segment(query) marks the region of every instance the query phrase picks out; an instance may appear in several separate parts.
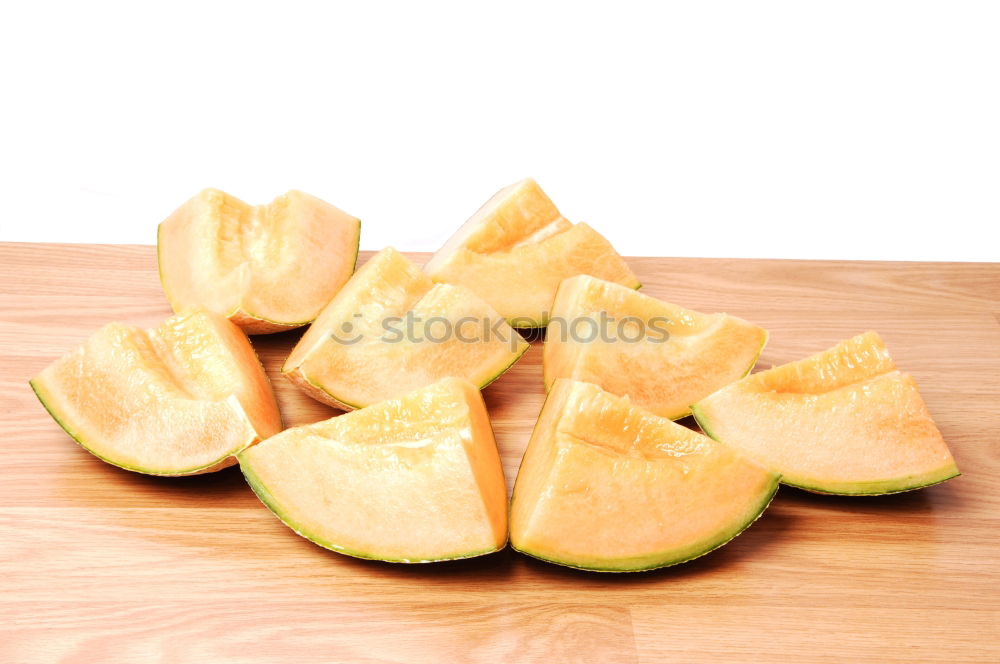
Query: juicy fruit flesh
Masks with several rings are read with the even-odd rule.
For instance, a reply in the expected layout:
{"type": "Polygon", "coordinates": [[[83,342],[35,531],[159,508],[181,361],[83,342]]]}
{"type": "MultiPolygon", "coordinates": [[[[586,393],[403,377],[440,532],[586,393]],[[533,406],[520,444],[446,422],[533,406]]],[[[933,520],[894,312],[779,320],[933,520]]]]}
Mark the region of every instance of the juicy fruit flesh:
{"type": "Polygon", "coordinates": [[[511,507],[511,544],[517,550],[552,562],[580,568],[607,571],[638,571],[684,562],[721,546],[754,521],[768,504],[777,487],[778,476],[726,446],[601,390],[593,384],[559,379],[547,397],[519,471],[511,507]]]}
{"type": "Polygon", "coordinates": [[[402,562],[424,562],[482,555],[502,548],[507,540],[506,490],[499,457],[481,395],[471,383],[450,377],[405,396],[312,425],[290,429],[240,454],[241,467],[262,501],[296,532],[329,549],[354,556],[402,562]]]}
{"type": "Polygon", "coordinates": [[[873,331],[850,339],[817,355],[750,376],[714,394],[694,406],[695,415],[707,434],[734,446],[782,474],[784,483],[823,493],[850,494],[879,494],[910,490],[949,479],[959,473],[952,456],[931,417],[912,377],[897,370],[881,339],[873,331]]]}
{"type": "Polygon", "coordinates": [[[483,387],[510,367],[528,348],[527,342],[511,328],[486,303],[463,288],[433,282],[405,257],[389,247],[371,258],[329,304],[303,336],[286,361],[282,371],[313,397],[341,408],[359,408],[425,386],[447,376],[461,377],[483,387]]]}
{"type": "Polygon", "coordinates": [[[485,254],[509,251],[519,246],[543,240],[547,237],[569,229],[573,225],[563,217],[549,198],[533,180],[525,179],[502,189],[495,194],[450,238],[441,251],[428,262],[427,269],[432,272],[450,252],[462,247],[474,253],[485,254]]]}
{"type": "Polygon", "coordinates": [[[265,205],[253,206],[217,190],[205,190],[171,215],[158,229],[158,252],[161,280],[173,308],[179,313],[199,306],[228,317],[250,333],[267,333],[304,325],[313,319],[352,274],[357,254],[361,222],[317,198],[293,190],[265,205]]]}
{"type": "Polygon", "coordinates": [[[527,179],[499,191],[434,255],[424,268],[434,281],[462,285],[481,296],[515,327],[543,327],[547,323],[552,300],[561,281],[578,274],[589,274],[633,288],[640,287],[638,280],[607,240],[586,224],[572,224],[563,217],[534,180],[527,179]]]}
{"type": "Polygon", "coordinates": [[[558,378],[567,378],[596,384],[606,391],[629,398],[636,404],[662,417],[677,419],[690,414],[690,405],[749,373],[767,340],[767,331],[741,319],[723,314],[704,314],[654,299],[623,286],[584,275],[565,280],[560,287],[553,306],[553,320],[548,327],[544,349],[544,379],[547,388],[558,378]],[[605,337],[590,338],[605,317],[611,320],[605,324],[605,337]]]}
{"type": "Polygon", "coordinates": [[[167,319],[160,327],[145,331],[113,322],[92,335],[81,347],[45,368],[31,383],[41,401],[61,426],[85,448],[109,463],[147,474],[180,475],[216,470],[234,463],[232,455],[281,429],[280,416],[264,372],[243,333],[221,317],[199,312],[167,319]]]}

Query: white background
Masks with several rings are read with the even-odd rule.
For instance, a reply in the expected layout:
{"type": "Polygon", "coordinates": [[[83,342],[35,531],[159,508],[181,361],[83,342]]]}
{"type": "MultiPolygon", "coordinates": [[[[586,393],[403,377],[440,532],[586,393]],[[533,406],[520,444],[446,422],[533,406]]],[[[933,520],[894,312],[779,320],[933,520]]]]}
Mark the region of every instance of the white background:
{"type": "Polygon", "coordinates": [[[363,219],[362,247],[433,250],[496,189],[526,175],[535,176],[570,220],[587,221],[630,255],[979,260],[1000,260],[995,230],[1000,217],[1000,2],[733,2],[558,4],[536,3],[365,3],[343,3],[5,3],[0,12],[0,240],[153,243],[156,223],[199,189],[211,185],[258,204],[291,187],[311,192],[363,219]]]}

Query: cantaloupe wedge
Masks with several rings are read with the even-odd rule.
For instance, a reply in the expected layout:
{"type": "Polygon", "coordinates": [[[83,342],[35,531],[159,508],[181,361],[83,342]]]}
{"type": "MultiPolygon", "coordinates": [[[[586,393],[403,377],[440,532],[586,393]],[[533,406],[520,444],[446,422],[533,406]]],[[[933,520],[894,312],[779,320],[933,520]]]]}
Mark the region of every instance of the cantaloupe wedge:
{"type": "Polygon", "coordinates": [[[660,416],[677,419],[690,414],[690,405],[749,373],[767,340],[767,331],[739,318],[723,314],[704,314],[661,301],[624,286],[585,275],[565,279],[558,290],[544,344],[543,369],[546,388],[550,388],[556,379],[566,378],[593,383],[614,394],[628,397],[636,404],[660,416]]]}
{"type": "Polygon", "coordinates": [[[158,227],[158,261],[162,286],[173,309],[180,314],[197,307],[228,317],[249,334],[274,333],[310,323],[353,273],[358,251],[360,221],[325,202],[302,192],[290,191],[266,205],[252,206],[219,190],[206,189],[183,205],[158,227]]]}
{"type": "Polygon", "coordinates": [[[198,311],[168,319],[157,328],[145,330],[113,322],[92,335],[81,347],[48,366],[30,382],[39,399],[61,427],[83,447],[105,461],[125,469],[153,475],[187,475],[215,471],[235,463],[235,454],[282,429],[279,411],[268,380],[245,334],[221,316],[198,311]]]}
{"type": "Polygon", "coordinates": [[[595,571],[641,571],[688,561],[723,545],[749,526],[768,505],[778,486],[778,476],[728,446],[644,410],[589,383],[559,379],[547,396],[519,469],[511,505],[511,544],[517,550],[554,563],[595,571]]]}
{"type": "Polygon", "coordinates": [[[476,293],[488,302],[516,328],[544,327],[547,323],[552,302],[560,282],[565,278],[581,274],[587,274],[635,288],[641,287],[639,281],[608,241],[585,223],[573,224],[566,220],[534,180],[525,179],[499,191],[462,226],[431,259],[424,268],[434,281],[462,285],[476,293]]]}
{"type": "Polygon", "coordinates": [[[694,415],[707,435],[732,445],[783,476],[782,482],[815,492],[849,495],[872,495],[907,491],[942,482],[960,473],[911,376],[898,371],[879,335],[869,331],[810,357],[749,376],[717,392],[693,406],[694,415]]]}
{"type": "Polygon", "coordinates": [[[496,445],[482,397],[475,386],[461,379],[447,378],[410,394],[315,424],[290,429],[240,454],[240,465],[254,492],[287,526],[319,545],[350,556],[398,562],[427,562],[479,556],[503,548],[507,540],[507,508],[505,482],[496,445]]]}
{"type": "Polygon", "coordinates": [[[482,388],[508,369],[530,345],[485,302],[464,288],[442,284],[435,285],[416,265],[390,247],[372,257],[333,299],[299,341],[284,364],[283,372],[301,389],[318,400],[343,409],[359,408],[398,396],[448,376],[461,377],[482,388]]]}

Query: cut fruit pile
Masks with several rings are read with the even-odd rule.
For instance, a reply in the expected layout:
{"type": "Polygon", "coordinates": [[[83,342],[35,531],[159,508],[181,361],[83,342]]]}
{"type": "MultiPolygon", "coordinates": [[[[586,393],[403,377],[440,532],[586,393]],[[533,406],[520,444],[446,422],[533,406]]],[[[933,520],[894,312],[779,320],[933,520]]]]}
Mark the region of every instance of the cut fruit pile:
{"type": "Polygon", "coordinates": [[[740,450],[782,474],[784,483],[820,493],[871,495],[906,491],[938,483],[959,475],[949,449],[930,416],[911,376],[897,370],[880,337],[871,331],[808,358],[752,375],[729,386],[696,404],[693,411],[702,429],[709,435],[740,450]]]}
{"type": "Polygon", "coordinates": [[[877,333],[865,333],[808,358],[750,375],[768,337],[767,330],[732,315],[700,313],[638,293],[639,281],[606,239],[588,226],[567,221],[537,184],[528,178],[496,193],[421,269],[392,248],[385,248],[354,273],[360,227],[359,220],[312,196],[293,191],[264,206],[251,206],[217,190],[204,190],[159,226],[158,255],[161,282],[176,315],[150,331],[112,322],[30,381],[47,411],[81,446],[110,464],[141,473],[170,476],[207,473],[238,463],[255,493],[286,525],[317,544],[346,555],[398,562],[432,562],[489,554],[507,546],[508,504],[500,456],[480,389],[502,375],[530,346],[513,328],[546,327],[542,381],[548,393],[520,465],[509,509],[512,548],[549,562],[594,571],[640,571],[681,563],[725,544],[760,517],[781,483],[820,493],[870,495],[915,490],[956,477],[959,471],[911,376],[898,370],[877,333]],[[321,422],[282,431],[280,410],[248,337],[309,325],[282,366],[282,375],[311,397],[349,412],[321,422]],[[693,413],[704,434],[671,421],[693,413]]]}
{"type": "Polygon", "coordinates": [[[478,389],[466,380],[447,378],[405,396],[311,425],[289,429],[240,455],[240,466],[258,497],[291,529],[321,546],[352,556],[402,562],[422,562],[479,556],[503,548],[507,540],[507,507],[504,477],[486,409],[478,389]]]}

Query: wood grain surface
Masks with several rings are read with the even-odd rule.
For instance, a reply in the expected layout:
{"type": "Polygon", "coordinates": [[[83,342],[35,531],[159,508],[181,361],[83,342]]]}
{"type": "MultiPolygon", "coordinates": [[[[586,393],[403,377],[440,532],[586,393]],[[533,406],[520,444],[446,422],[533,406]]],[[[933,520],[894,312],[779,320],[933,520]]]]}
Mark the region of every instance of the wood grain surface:
{"type": "MultiPolygon", "coordinates": [[[[649,294],[703,311],[724,311],[750,319],[772,331],[760,367],[796,359],[868,328],[881,332],[900,367],[913,374],[964,475],[925,491],[880,498],[821,497],[783,487],[764,517],[728,546],[692,563],[638,575],[604,575],[567,570],[505,551],[484,558],[435,565],[401,566],[356,560],[318,548],[289,531],[256,500],[236,468],[194,478],[159,479],[117,470],[83,451],[49,418],[26,384],[30,377],[109,319],[151,326],[170,313],[159,286],[152,246],[0,244],[0,366],[3,394],[0,481],[0,662],[633,662],[1000,662],[1000,264],[955,264],[629,258],[649,294]]],[[[539,342],[516,367],[485,391],[510,487],[542,399],[539,342]]],[[[298,334],[294,332],[255,339],[289,426],[315,421],[337,412],[299,394],[277,371],[298,334]]]]}

